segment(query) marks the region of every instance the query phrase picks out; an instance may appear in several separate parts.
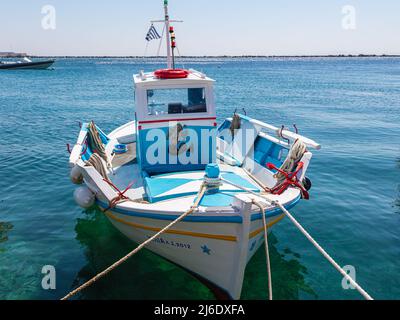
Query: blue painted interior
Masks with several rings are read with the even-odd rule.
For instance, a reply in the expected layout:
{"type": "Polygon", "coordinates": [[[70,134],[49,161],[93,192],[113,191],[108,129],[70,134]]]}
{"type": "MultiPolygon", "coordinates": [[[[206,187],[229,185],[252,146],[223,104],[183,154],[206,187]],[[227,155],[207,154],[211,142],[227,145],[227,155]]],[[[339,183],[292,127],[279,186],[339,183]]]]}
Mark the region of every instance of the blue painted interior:
{"type": "Polygon", "coordinates": [[[215,193],[211,193],[204,195],[203,199],[201,200],[200,205],[206,207],[211,207],[228,206],[233,202],[235,194],[237,194],[237,192],[227,191],[222,191],[215,193]]]}
{"type": "MultiPolygon", "coordinates": [[[[177,178],[173,178],[176,173],[168,176],[166,175],[147,177],[144,179],[145,185],[145,189],[147,196],[147,200],[152,203],[174,198],[192,195],[196,195],[199,190],[186,190],[166,195],[163,194],[173,189],[192,181],[198,181],[203,179],[177,178]]],[[[205,197],[205,205],[216,206],[228,205],[231,203],[233,194],[239,192],[244,192],[241,190],[234,190],[236,191],[220,188],[218,193],[213,192],[208,193],[205,197]],[[218,200],[222,200],[219,203],[218,200]]],[[[221,175],[226,180],[249,189],[255,192],[259,192],[259,188],[247,180],[231,172],[222,172],[221,175]]]]}
{"type": "Polygon", "coordinates": [[[285,157],[287,152],[283,152],[288,150],[282,146],[275,143],[262,137],[258,136],[255,142],[254,149],[254,161],[264,167],[265,167],[267,163],[272,163],[279,167],[282,165],[284,157],[285,157]]]}
{"type": "MultiPolygon", "coordinates": [[[[86,152],[82,154],[82,160],[86,161],[89,160],[93,152],[91,147],[87,136],[86,137],[82,146],[82,152],[84,151],[86,152]],[[86,145],[87,143],[87,147],[86,149],[86,145]]],[[[100,138],[103,144],[107,145],[109,141],[109,139],[105,133],[96,125],[100,138]]],[[[87,132],[88,124],[89,123],[83,123],[82,126],[81,131],[87,132]]]]}
{"type": "MultiPolygon", "coordinates": [[[[288,149],[265,138],[260,136],[258,136],[255,141],[254,146],[254,152],[253,157],[254,161],[264,167],[265,167],[267,163],[272,163],[279,167],[281,166],[288,152],[288,149]]],[[[224,130],[228,130],[232,122],[226,119],[223,123],[219,126],[218,131],[220,133],[224,130]]],[[[241,115],[240,114],[241,120],[247,120],[251,118],[241,115]]],[[[223,140],[224,140],[223,134],[218,136],[223,140]]]]}

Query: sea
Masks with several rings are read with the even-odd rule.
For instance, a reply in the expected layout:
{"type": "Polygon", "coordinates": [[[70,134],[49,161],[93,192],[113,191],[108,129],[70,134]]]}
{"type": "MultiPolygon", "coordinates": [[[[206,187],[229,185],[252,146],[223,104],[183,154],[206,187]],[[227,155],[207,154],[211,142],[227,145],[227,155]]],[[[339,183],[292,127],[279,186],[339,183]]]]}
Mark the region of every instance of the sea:
{"type": "MultiPolygon", "coordinates": [[[[177,63],[178,67],[195,68],[216,80],[215,87],[218,121],[231,116],[235,109],[257,119],[293,130],[293,123],[298,127],[300,133],[320,143],[323,148],[314,151],[308,175],[312,183],[309,200],[302,201],[290,211],[318,242],[374,299],[400,299],[400,57],[268,57],[244,58],[215,57],[211,58],[182,58],[177,63]]],[[[132,75],[142,70],[151,71],[165,66],[164,58],[58,58],[51,70],[0,71],[0,299],[58,299],[126,254],[136,246],[111,225],[103,213],[96,209],[83,210],[73,200],[74,187],[69,178],[67,143],[74,144],[79,130],[79,123],[94,120],[103,131],[110,132],[117,127],[134,119],[135,106],[132,75]],[[56,274],[54,287],[43,286],[49,265],[56,274]]],[[[273,227],[269,236],[274,299],[283,300],[363,299],[322,256],[287,218],[273,227]]],[[[215,299],[209,289],[188,273],[145,249],[82,293],[74,299],[215,299]]],[[[241,299],[266,299],[268,295],[267,274],[264,251],[262,247],[247,265],[241,299]]]]}

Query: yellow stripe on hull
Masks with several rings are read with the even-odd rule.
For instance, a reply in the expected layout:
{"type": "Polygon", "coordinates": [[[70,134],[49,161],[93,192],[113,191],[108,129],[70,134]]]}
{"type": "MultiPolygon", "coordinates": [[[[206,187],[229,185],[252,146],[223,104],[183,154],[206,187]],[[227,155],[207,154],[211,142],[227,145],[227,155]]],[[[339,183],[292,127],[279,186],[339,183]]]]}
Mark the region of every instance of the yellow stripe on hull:
{"type": "MultiPolygon", "coordinates": [[[[166,233],[173,234],[190,236],[194,237],[203,238],[213,239],[233,242],[237,241],[237,236],[223,235],[209,234],[178,230],[171,229],[166,231],[166,233]]],[[[136,228],[157,232],[163,228],[152,227],[127,221],[118,217],[112,213],[108,211],[108,212],[104,213],[111,219],[126,225],[136,228]]],[[[268,229],[269,228],[284,218],[284,213],[272,221],[267,224],[268,229]]],[[[249,234],[249,238],[252,238],[256,236],[264,230],[264,226],[260,228],[255,230],[249,234]]]]}
{"type": "MultiPolygon", "coordinates": [[[[275,219],[268,223],[267,224],[267,228],[268,228],[272,226],[284,218],[285,214],[283,213],[275,219]]],[[[264,227],[262,227],[260,228],[255,230],[249,234],[249,238],[252,238],[256,236],[264,230],[264,227]]]]}
{"type": "MultiPolygon", "coordinates": [[[[237,238],[236,236],[222,235],[209,234],[190,232],[188,231],[176,230],[171,229],[166,231],[166,233],[173,234],[184,235],[196,237],[213,239],[236,242],[237,238]]],[[[137,228],[148,230],[156,232],[160,231],[162,228],[151,227],[144,225],[131,222],[125,220],[120,218],[109,212],[104,213],[110,218],[123,224],[128,225],[132,227],[137,228]]]]}

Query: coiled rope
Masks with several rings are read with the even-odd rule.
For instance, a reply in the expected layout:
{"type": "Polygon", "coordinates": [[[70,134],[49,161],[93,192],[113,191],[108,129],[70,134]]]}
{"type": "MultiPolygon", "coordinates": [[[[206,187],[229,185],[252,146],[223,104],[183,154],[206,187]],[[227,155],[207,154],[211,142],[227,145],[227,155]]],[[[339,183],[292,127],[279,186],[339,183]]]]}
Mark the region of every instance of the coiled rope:
{"type": "Polygon", "coordinates": [[[268,278],[269,299],[269,300],[273,300],[272,285],[272,279],[271,270],[270,259],[268,243],[268,232],[265,214],[265,210],[262,204],[258,202],[255,200],[253,200],[253,204],[254,204],[260,208],[260,211],[262,215],[263,224],[264,228],[264,240],[266,255],[268,278]]]}
{"type": "Polygon", "coordinates": [[[88,135],[90,143],[90,148],[91,146],[92,151],[98,153],[108,164],[108,161],[106,153],[104,146],[102,142],[96,126],[93,120],[88,125],[88,131],[89,135],[88,135]]]}
{"type": "Polygon", "coordinates": [[[200,188],[195,200],[189,210],[186,211],[175,220],[151,237],[142,243],[137,247],[129,253],[119,260],[83,284],[66,295],[60,300],[66,300],[70,298],[91,285],[101,278],[103,277],[126,261],[159,236],[165,232],[183,219],[190,214],[194,212],[199,205],[204,195],[207,190],[207,186],[204,182],[200,188]]]}
{"type": "Polygon", "coordinates": [[[103,161],[100,155],[96,153],[93,153],[90,157],[88,161],[87,160],[85,166],[92,166],[103,178],[105,180],[109,181],[109,180],[105,166],[103,161]]]}
{"type": "MultiPolygon", "coordinates": [[[[291,147],[287,156],[285,160],[279,169],[286,172],[293,172],[296,166],[303,156],[307,149],[306,150],[306,146],[304,143],[301,139],[296,139],[296,140],[291,147]]],[[[276,186],[282,184],[286,179],[285,175],[279,172],[275,174],[277,181],[277,182],[276,186]]]]}

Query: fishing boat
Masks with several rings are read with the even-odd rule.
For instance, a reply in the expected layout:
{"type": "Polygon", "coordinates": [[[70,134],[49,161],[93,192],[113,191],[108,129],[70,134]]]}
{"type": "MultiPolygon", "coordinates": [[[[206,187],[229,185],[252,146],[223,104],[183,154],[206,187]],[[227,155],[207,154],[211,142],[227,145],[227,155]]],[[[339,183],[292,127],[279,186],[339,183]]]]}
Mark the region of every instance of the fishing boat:
{"type": "Polygon", "coordinates": [[[24,69],[47,69],[53,65],[55,61],[56,60],[51,60],[33,61],[28,58],[25,57],[22,61],[0,61],[0,70],[24,69]]]}
{"type": "Polygon", "coordinates": [[[312,156],[311,149],[320,149],[320,144],[294,131],[271,125],[232,110],[233,116],[217,123],[216,104],[214,97],[215,81],[202,72],[175,68],[175,35],[168,12],[168,1],[164,1],[166,39],[167,47],[167,68],[150,72],[141,71],[133,76],[135,92],[135,117],[108,134],[92,121],[83,123],[76,143],[70,150],[71,180],[76,184],[84,184],[75,190],[74,197],[77,203],[84,208],[98,206],[114,226],[135,243],[141,244],[165,228],[164,232],[148,244],[146,248],[190,272],[212,288],[219,296],[234,299],[240,298],[246,265],[264,242],[264,232],[284,217],[283,211],[273,203],[277,201],[288,209],[295,206],[302,199],[308,199],[311,182],[306,176],[312,156]],[[172,221],[177,222],[172,227],[165,229],[172,221]]]}

